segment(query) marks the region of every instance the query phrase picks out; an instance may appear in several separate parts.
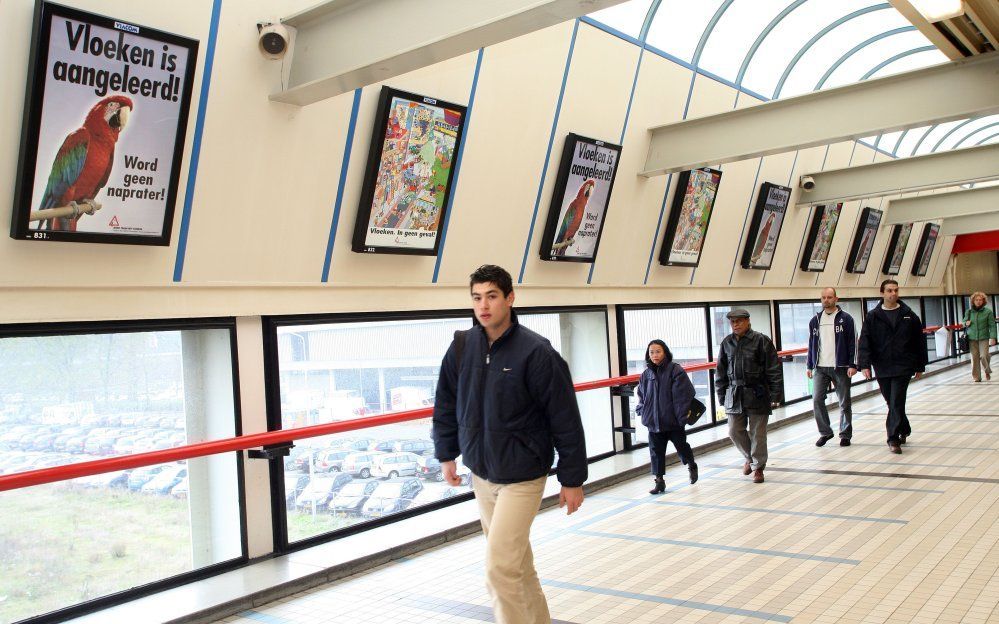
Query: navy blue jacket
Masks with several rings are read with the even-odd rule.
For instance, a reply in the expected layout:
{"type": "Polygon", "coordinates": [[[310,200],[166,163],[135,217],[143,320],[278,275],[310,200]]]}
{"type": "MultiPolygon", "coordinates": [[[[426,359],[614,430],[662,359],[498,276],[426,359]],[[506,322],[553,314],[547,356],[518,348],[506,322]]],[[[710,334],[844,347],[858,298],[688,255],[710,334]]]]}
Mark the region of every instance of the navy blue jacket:
{"type": "Polygon", "coordinates": [[[682,367],[671,360],[657,366],[650,363],[640,376],[637,392],[638,400],[635,410],[640,417],[643,424],[651,432],[660,432],[668,430],[682,430],[686,428],[686,418],[692,400],[695,396],[695,389],[689,377],[682,367]]]}
{"type": "MultiPolygon", "coordinates": [[[[834,318],[835,336],[836,368],[857,368],[855,359],[857,339],[854,320],[851,315],[840,309],[836,313],[834,318]]],[[[825,311],[821,311],[809,321],[809,337],[807,361],[807,369],[812,370],[818,365],[820,342],[820,320],[825,311]]]]}
{"type": "Polygon", "coordinates": [[[568,365],[544,337],[520,325],[511,310],[512,326],[490,346],[484,330],[477,322],[466,333],[459,371],[455,343],[451,345],[443,359],[436,392],[432,431],[436,459],[449,462],[461,454],[463,463],[477,476],[495,483],[513,483],[531,480],[547,475],[554,461],[554,448],[558,451],[557,479],[565,487],[580,487],[588,477],[584,433],[568,365]]]}
{"type": "Polygon", "coordinates": [[[927,345],[921,320],[905,303],[899,302],[900,307],[898,321],[893,329],[886,314],[880,304],[868,313],[859,339],[858,364],[860,369],[866,369],[872,366],[877,377],[912,376],[914,372],[923,372],[927,363],[927,345]]]}

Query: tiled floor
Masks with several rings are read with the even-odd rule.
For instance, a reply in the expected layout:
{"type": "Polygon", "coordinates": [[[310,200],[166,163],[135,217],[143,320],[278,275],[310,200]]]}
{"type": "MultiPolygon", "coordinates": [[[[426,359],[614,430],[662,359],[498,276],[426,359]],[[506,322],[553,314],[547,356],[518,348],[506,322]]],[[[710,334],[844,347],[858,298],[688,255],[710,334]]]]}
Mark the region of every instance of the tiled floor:
{"type": "MultiPolygon", "coordinates": [[[[913,433],[902,455],[891,455],[884,443],[884,404],[877,398],[856,402],[854,445],[843,448],[832,441],[821,449],[813,445],[818,433],[810,421],[771,432],[767,483],[757,486],[741,474],[741,461],[732,448],[700,455],[701,480],[691,487],[679,465],[667,473],[668,492],[660,497],[646,494],[652,480],[643,478],[590,495],[579,513],[568,518],[557,509],[540,513],[532,531],[535,557],[555,621],[579,623],[720,622],[966,622],[999,622],[999,382],[971,384],[965,367],[911,387],[909,405],[913,433]]],[[[493,620],[483,581],[483,538],[479,535],[222,620],[238,624],[487,622],[493,620]]]]}

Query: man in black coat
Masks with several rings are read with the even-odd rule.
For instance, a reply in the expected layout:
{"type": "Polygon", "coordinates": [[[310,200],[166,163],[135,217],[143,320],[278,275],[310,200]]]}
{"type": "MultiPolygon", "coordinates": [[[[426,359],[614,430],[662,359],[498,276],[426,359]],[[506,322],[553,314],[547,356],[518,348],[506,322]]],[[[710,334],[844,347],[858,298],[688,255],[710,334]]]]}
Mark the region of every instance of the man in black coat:
{"type": "Polygon", "coordinates": [[[727,313],[733,332],[724,338],[720,346],[717,360],[715,385],[719,404],[725,407],[729,424],[729,437],[745,459],[743,474],[753,474],[754,483],[764,483],[764,469],[768,458],[767,441],[767,422],[772,409],[780,404],[783,391],[782,368],[774,345],[769,337],[751,329],[750,314],[746,309],[736,308],[727,313]]]}
{"type": "Polygon", "coordinates": [[[911,427],[905,411],[907,389],[911,377],[921,378],[927,363],[926,339],[923,333],[923,325],[918,315],[899,299],[899,286],[897,281],[889,279],[880,284],[883,302],[868,313],[860,336],[858,354],[858,365],[866,379],[870,379],[872,364],[880,390],[888,406],[886,425],[888,446],[892,453],[901,454],[901,446],[911,434],[911,427]]]}
{"type": "Polygon", "coordinates": [[[435,400],[432,435],[445,479],[454,486],[460,484],[455,461],[459,454],[472,473],[473,485],[487,542],[485,574],[497,623],[533,624],[552,621],[535,568],[529,540],[531,525],[540,505],[549,471],[558,450],[557,480],[562,484],[559,503],[571,515],[582,503],[587,470],[584,432],[568,365],[544,337],[520,325],[512,308],[514,297],[511,275],[499,266],[485,264],[469,277],[475,323],[469,331],[458,333],[442,361],[435,400]]]}

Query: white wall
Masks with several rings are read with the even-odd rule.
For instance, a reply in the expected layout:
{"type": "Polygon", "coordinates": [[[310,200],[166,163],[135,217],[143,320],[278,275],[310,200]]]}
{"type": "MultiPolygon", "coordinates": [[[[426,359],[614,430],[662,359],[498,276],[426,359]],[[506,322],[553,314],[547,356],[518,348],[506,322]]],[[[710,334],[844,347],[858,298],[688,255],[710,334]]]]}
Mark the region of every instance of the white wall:
{"type": "MultiPolygon", "coordinates": [[[[690,70],[646,51],[641,60],[616,183],[590,285],[590,265],[541,262],[538,252],[564,136],[570,131],[616,143],[620,140],[640,54],[637,46],[580,22],[550,156],[548,147],[575,22],[564,23],[484,50],[437,283],[433,279],[436,257],[352,254],[350,243],[380,84],[363,88],[328,283],[321,278],[354,94],[350,93],[302,108],[269,102],[267,94],[280,89],[281,63],[262,60],[257,52],[255,23],[306,8],[313,0],[223,2],[208,102],[199,101],[213,4],[202,0],[124,4],[98,0],[77,0],[78,7],[199,39],[201,44],[171,246],[162,248],[0,240],[0,322],[170,317],[462,307],[467,305],[466,275],[482,262],[502,264],[517,278],[527,248],[527,259],[517,303],[531,305],[800,298],[815,296],[819,285],[838,285],[843,297],[866,295],[878,284],[888,233],[882,228],[866,275],[851,275],[842,271],[861,206],[881,204],[881,200],[846,204],[825,273],[804,273],[797,268],[810,210],[791,205],[771,271],[748,271],[738,266],[755,194],[764,180],[791,186],[800,173],[884,159],[868,147],[849,142],[726,164],[700,267],[662,267],[656,262],[670,203],[657,236],[668,177],[640,178],[649,140],[648,127],[682,119],[691,80],[690,70]],[[196,116],[203,107],[205,122],[181,281],[173,281],[196,116]]],[[[6,85],[0,96],[0,120],[7,129],[0,138],[0,220],[9,221],[17,160],[33,0],[4,0],[0,13],[8,35],[0,40],[0,71],[6,85]]],[[[387,81],[392,86],[460,103],[469,102],[478,54],[471,53],[387,81]]],[[[693,82],[688,119],[759,103],[701,74],[693,82]]],[[[941,293],[952,237],[941,240],[926,278],[908,277],[916,245],[910,243],[900,280],[907,296],[941,293]]]]}

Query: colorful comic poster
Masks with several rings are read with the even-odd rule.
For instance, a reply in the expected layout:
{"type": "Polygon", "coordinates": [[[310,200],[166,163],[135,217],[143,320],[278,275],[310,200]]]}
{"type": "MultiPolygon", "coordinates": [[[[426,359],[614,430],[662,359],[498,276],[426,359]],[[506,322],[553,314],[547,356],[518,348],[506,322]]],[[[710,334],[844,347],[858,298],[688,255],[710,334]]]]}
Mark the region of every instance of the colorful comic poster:
{"type": "Polygon", "coordinates": [[[823,271],[827,262],[832,243],[842,210],[842,202],[834,205],[817,206],[813,215],[801,268],[806,271],[823,271]]]}
{"type": "Polygon", "coordinates": [[[895,275],[899,274],[904,255],[911,233],[913,227],[913,223],[908,223],[904,224],[897,224],[894,226],[882,272],[887,275],[895,275]]]}
{"type": "Polygon", "coordinates": [[[663,247],[660,256],[660,263],[665,265],[688,266],[696,266],[699,262],[718,189],[722,171],[705,168],[683,172],[679,177],[663,247]]]}
{"type": "Polygon", "coordinates": [[[595,259],[621,152],[620,146],[570,133],[566,139],[541,248],[542,260],[562,261],[591,262],[595,259]]]}
{"type": "Polygon", "coordinates": [[[438,234],[446,211],[465,111],[465,107],[384,87],[379,106],[379,113],[363,190],[358,222],[354,238],[354,251],[434,255],[438,246],[438,234]]]}
{"type": "Polygon", "coordinates": [[[193,40],[142,26],[53,4],[41,3],[37,14],[22,145],[12,226],[13,237],[38,240],[169,245],[198,43],[193,40]]]}
{"type": "Polygon", "coordinates": [[[768,269],[772,266],[774,255],[791,194],[790,188],[765,181],[761,186],[751,223],[750,232],[742,259],[742,267],[749,269],[768,269]]]}
{"type": "Polygon", "coordinates": [[[937,224],[927,223],[924,228],[916,261],[913,266],[912,274],[915,276],[924,276],[927,274],[934,248],[938,238],[940,226],[937,224]]]}

